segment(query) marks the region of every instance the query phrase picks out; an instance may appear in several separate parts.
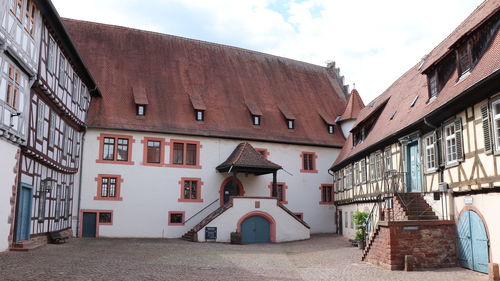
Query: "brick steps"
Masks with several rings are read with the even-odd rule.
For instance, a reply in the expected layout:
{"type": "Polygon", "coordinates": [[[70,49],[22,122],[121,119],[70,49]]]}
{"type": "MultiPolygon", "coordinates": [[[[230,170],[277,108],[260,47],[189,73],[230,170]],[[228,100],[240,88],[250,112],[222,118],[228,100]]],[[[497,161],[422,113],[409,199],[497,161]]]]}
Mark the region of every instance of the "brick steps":
{"type": "Polygon", "coordinates": [[[182,236],[181,239],[192,242],[197,242],[197,238],[196,233],[200,230],[217,217],[223,213],[227,210],[232,207],[232,206],[231,202],[220,207],[206,217],[199,223],[196,225],[182,236]]]}
{"type": "Polygon", "coordinates": [[[20,251],[25,252],[29,251],[34,250],[43,246],[45,244],[38,243],[34,241],[19,241],[11,246],[9,249],[11,251],[20,251]]]}

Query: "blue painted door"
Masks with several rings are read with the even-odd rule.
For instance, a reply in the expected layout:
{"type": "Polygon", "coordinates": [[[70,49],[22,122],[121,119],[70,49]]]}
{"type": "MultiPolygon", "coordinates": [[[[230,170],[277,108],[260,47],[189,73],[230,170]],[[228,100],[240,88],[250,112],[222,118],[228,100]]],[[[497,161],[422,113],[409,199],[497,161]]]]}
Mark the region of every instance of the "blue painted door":
{"type": "Polygon", "coordinates": [[[32,202],[32,187],[25,184],[21,184],[19,199],[18,209],[17,211],[18,213],[16,227],[16,241],[27,240],[30,238],[30,233],[32,202]]]}
{"type": "Polygon", "coordinates": [[[84,212],[83,214],[82,233],[82,237],[89,237],[91,238],[96,237],[96,220],[97,216],[96,213],[90,212],[84,212]]]}
{"type": "Polygon", "coordinates": [[[473,211],[465,211],[459,219],[458,230],[458,236],[459,258],[460,265],[466,268],[485,273],[488,273],[489,251],[488,240],[485,227],[481,219],[477,213],[473,211]]]}
{"type": "Polygon", "coordinates": [[[420,164],[419,155],[418,142],[414,141],[407,145],[407,181],[406,179],[407,187],[407,192],[421,192],[421,185],[420,164]]]}
{"type": "Polygon", "coordinates": [[[264,218],[260,216],[253,216],[248,218],[242,223],[241,228],[242,238],[242,242],[246,244],[249,243],[263,243],[270,242],[270,223],[264,218]]]}

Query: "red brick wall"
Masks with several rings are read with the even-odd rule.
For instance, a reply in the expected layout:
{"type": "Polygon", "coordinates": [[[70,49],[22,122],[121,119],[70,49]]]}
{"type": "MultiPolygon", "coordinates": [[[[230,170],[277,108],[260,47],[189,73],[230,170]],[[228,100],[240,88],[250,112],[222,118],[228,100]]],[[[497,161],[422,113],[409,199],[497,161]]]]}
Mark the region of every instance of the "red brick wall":
{"type": "Polygon", "coordinates": [[[400,221],[396,222],[382,223],[378,234],[371,246],[371,247],[365,259],[369,262],[380,265],[388,269],[403,269],[404,265],[405,255],[412,255],[415,260],[415,267],[420,268],[451,267],[457,264],[456,243],[456,235],[455,224],[451,221],[420,221],[408,222],[400,221]],[[418,227],[418,230],[404,230],[405,226],[418,227]]]}

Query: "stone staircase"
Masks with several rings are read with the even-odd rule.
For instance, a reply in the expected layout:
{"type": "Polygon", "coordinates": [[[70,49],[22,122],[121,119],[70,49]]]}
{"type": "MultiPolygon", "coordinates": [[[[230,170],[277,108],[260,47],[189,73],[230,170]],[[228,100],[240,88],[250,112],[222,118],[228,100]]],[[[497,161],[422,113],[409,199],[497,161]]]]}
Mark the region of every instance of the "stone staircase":
{"type": "MultiPolygon", "coordinates": [[[[389,210],[384,208],[384,221],[390,220],[393,221],[417,221],[438,220],[438,217],[424,198],[421,193],[398,193],[393,198],[393,208],[389,210]]],[[[365,261],[366,257],[370,251],[374,242],[379,235],[380,229],[379,223],[377,223],[373,234],[366,245],[362,256],[362,260],[365,261]]]]}
{"type": "Polygon", "coordinates": [[[199,223],[196,225],[182,236],[181,239],[188,241],[195,242],[197,242],[197,238],[196,233],[199,231],[209,223],[227,210],[232,207],[232,203],[228,203],[220,207],[206,217],[199,223]]]}
{"type": "Polygon", "coordinates": [[[392,210],[395,215],[395,220],[437,220],[438,218],[430,205],[426,201],[421,193],[401,193],[394,196],[393,205],[393,210],[392,210]]]}
{"type": "Polygon", "coordinates": [[[25,251],[23,252],[34,250],[44,245],[44,244],[41,243],[36,241],[28,240],[24,240],[26,241],[20,241],[13,244],[12,245],[9,249],[11,251],[25,251]]]}

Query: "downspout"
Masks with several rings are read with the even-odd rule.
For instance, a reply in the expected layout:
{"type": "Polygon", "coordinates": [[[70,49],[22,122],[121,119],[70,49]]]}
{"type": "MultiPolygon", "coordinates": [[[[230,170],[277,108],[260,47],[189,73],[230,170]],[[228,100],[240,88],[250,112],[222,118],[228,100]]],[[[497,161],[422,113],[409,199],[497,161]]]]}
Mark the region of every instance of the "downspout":
{"type": "Polygon", "coordinates": [[[77,216],[76,237],[79,237],[80,225],[80,212],[81,204],[82,184],[83,163],[85,138],[86,132],[86,127],[85,129],[82,136],[82,140],[80,156],[80,163],[79,170],[80,168],[79,183],[78,197],[77,212],[77,216]]]}

